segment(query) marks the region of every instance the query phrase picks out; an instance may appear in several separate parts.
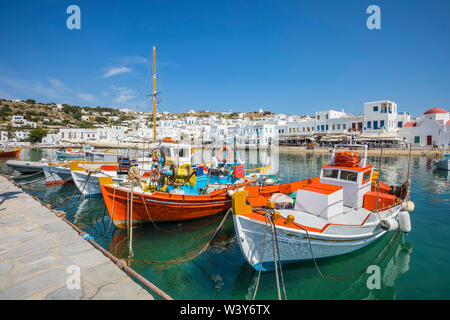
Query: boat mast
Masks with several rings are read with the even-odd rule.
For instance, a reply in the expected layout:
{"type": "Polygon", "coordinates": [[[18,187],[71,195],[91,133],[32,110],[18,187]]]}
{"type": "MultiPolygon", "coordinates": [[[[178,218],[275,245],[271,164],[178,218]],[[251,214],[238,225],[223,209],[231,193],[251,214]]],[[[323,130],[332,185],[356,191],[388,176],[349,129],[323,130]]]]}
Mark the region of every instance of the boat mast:
{"type": "Polygon", "coordinates": [[[154,65],[153,84],[153,95],[152,93],[153,99],[153,127],[154,139],[156,142],[156,93],[156,49],[154,45],[153,48],[153,55],[154,65]]]}

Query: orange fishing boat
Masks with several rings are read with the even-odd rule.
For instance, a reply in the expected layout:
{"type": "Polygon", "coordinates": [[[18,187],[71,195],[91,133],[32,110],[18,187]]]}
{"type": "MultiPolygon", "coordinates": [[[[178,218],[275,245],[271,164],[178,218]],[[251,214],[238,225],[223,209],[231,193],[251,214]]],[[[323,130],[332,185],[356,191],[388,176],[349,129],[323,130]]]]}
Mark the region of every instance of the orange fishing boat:
{"type": "Polygon", "coordinates": [[[19,149],[11,150],[4,150],[0,149],[0,157],[14,157],[19,158],[19,155],[22,149],[23,148],[17,148],[19,149]]]}
{"type": "Polygon", "coordinates": [[[134,226],[146,223],[157,222],[178,221],[195,219],[213,215],[223,212],[231,208],[231,198],[228,191],[234,190],[242,186],[236,185],[213,191],[208,194],[203,195],[195,194],[176,194],[156,191],[152,193],[144,192],[139,188],[134,188],[132,193],[131,188],[114,185],[111,177],[99,177],[99,180],[105,204],[108,212],[116,227],[123,228],[129,223],[134,226]],[[132,196],[133,201],[130,200],[132,196]]]}

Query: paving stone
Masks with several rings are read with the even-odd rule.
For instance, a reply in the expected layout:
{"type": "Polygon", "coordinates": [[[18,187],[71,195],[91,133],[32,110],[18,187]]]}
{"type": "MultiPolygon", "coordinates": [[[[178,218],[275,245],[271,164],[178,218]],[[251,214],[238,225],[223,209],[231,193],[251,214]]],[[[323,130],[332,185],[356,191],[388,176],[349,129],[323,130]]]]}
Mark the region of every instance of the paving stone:
{"type": "Polygon", "coordinates": [[[153,300],[153,298],[148,292],[128,278],[127,278],[122,281],[102,287],[98,292],[92,299],[95,300],[153,300]]]}
{"type": "Polygon", "coordinates": [[[70,227],[63,231],[56,234],[56,240],[62,242],[62,243],[65,242],[69,243],[80,239],[80,235],[74,230],[70,227]]]}
{"type": "Polygon", "coordinates": [[[67,286],[63,286],[48,294],[45,298],[47,300],[80,300],[83,295],[83,291],[81,287],[81,289],[68,289],[67,286]]]}
{"type": "Polygon", "coordinates": [[[66,230],[68,226],[67,223],[60,219],[57,220],[59,221],[54,222],[44,225],[41,226],[41,228],[48,232],[62,232],[66,230]]]}
{"type": "Polygon", "coordinates": [[[0,276],[0,291],[6,287],[7,287],[9,280],[8,278],[4,276],[0,276]]]}
{"type": "Polygon", "coordinates": [[[37,236],[41,233],[37,231],[33,231],[31,232],[23,233],[8,235],[10,236],[1,237],[0,240],[0,244],[3,243],[11,242],[20,240],[37,236]]]}
{"type": "Polygon", "coordinates": [[[13,274],[11,275],[11,279],[15,282],[22,280],[23,278],[27,278],[32,275],[39,273],[42,271],[48,270],[52,268],[52,264],[43,262],[33,265],[25,265],[20,267],[16,267],[13,274]]]}
{"type": "Polygon", "coordinates": [[[0,292],[0,300],[21,300],[33,295],[41,291],[63,282],[65,283],[67,276],[66,271],[59,269],[54,269],[43,273],[39,274],[30,278],[23,280],[1,291],[0,292]]]}
{"type": "Polygon", "coordinates": [[[0,256],[4,258],[18,258],[28,254],[30,254],[47,249],[55,247],[54,246],[54,242],[49,239],[45,239],[27,244],[20,247],[9,250],[1,254],[0,256]]]}
{"type": "Polygon", "coordinates": [[[0,225],[13,226],[21,224],[23,224],[24,220],[23,216],[17,216],[8,218],[0,219],[0,225]]]}
{"type": "Polygon", "coordinates": [[[31,263],[40,261],[43,258],[47,257],[52,251],[51,250],[48,250],[41,252],[27,256],[16,261],[21,264],[27,263],[31,263]]]}
{"type": "Polygon", "coordinates": [[[102,286],[109,283],[128,277],[127,274],[120,270],[118,267],[111,263],[108,262],[106,263],[90,269],[86,271],[82,271],[84,278],[93,284],[98,286],[102,286]]]}
{"type": "Polygon", "coordinates": [[[59,252],[64,256],[71,255],[84,251],[93,249],[93,246],[86,241],[79,237],[79,239],[75,242],[60,248],[59,247],[59,252]]]}
{"type": "Polygon", "coordinates": [[[105,263],[105,261],[111,261],[107,258],[101,253],[95,250],[96,251],[87,251],[76,254],[69,256],[74,262],[77,265],[81,268],[90,268],[105,263]]]}
{"type": "Polygon", "coordinates": [[[6,275],[8,273],[13,269],[14,265],[14,263],[7,261],[0,263],[0,276],[2,275],[6,275]]]}

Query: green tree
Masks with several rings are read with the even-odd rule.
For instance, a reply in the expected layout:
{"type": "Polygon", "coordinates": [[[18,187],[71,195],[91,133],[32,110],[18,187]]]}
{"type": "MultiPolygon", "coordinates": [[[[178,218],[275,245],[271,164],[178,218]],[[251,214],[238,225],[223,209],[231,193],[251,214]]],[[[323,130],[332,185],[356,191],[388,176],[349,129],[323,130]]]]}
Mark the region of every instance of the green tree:
{"type": "Polygon", "coordinates": [[[95,119],[96,122],[103,123],[105,123],[109,120],[105,117],[97,116],[95,119]]]}
{"type": "Polygon", "coordinates": [[[28,141],[33,142],[31,143],[41,142],[44,136],[45,137],[47,134],[47,130],[46,130],[42,128],[36,128],[31,131],[29,136],[28,141]]]}

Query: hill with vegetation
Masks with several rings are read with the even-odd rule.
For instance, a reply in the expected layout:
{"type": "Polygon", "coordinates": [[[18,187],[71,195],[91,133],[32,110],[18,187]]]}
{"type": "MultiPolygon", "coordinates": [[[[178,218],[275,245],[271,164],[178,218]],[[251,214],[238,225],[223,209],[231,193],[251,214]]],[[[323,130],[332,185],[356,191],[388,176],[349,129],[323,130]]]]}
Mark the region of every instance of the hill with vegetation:
{"type": "MultiPolygon", "coordinates": [[[[59,109],[56,103],[41,103],[31,99],[24,101],[13,101],[4,99],[0,99],[0,128],[5,129],[11,122],[12,116],[23,116],[27,121],[36,123],[38,127],[50,130],[64,128],[91,128],[97,125],[123,125],[125,121],[133,119],[133,116],[122,112],[114,108],[98,107],[86,107],[74,106],[63,103],[59,109]],[[82,120],[82,116],[89,117],[89,120],[82,120]]],[[[32,129],[26,126],[20,128],[23,130],[32,129]]]]}

